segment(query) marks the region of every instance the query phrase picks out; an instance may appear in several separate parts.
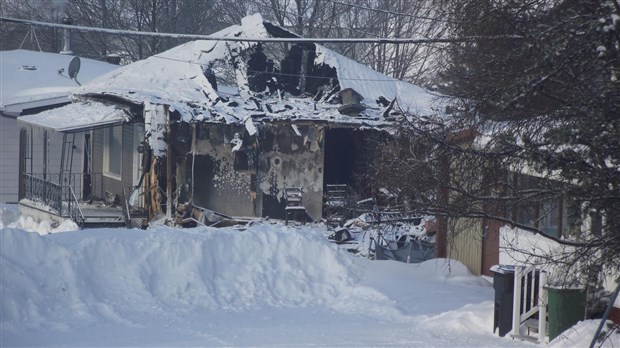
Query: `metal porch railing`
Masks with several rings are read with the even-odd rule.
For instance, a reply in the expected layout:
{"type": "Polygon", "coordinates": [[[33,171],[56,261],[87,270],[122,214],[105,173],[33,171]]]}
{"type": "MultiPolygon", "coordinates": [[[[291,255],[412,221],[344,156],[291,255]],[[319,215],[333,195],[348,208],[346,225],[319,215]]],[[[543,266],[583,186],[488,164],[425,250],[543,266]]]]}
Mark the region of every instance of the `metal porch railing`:
{"type": "Polygon", "coordinates": [[[96,199],[104,198],[103,181],[102,173],[79,173],[63,174],[55,173],[41,174],[23,173],[23,198],[44,204],[50,208],[57,214],[64,217],[74,217],[72,216],[80,213],[75,210],[80,208],[78,202],[96,199]]]}
{"type": "Polygon", "coordinates": [[[62,214],[62,186],[49,180],[24,173],[24,198],[37,202],[40,202],[54,210],[59,214],[62,214]]]}
{"type": "Polygon", "coordinates": [[[68,210],[68,214],[70,217],[78,226],[83,227],[85,222],[85,218],[83,213],[81,209],[77,198],[71,186],[68,186],[71,196],[68,202],[67,206],[68,210]]]}

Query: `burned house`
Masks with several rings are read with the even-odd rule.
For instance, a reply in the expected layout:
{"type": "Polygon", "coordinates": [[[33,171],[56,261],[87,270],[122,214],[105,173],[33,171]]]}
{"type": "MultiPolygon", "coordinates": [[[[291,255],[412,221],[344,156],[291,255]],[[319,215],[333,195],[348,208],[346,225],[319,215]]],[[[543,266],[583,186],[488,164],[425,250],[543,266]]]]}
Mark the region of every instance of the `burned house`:
{"type": "Polygon", "coordinates": [[[212,40],[192,41],[142,61],[131,64],[77,90],[73,95],[74,103],[85,106],[61,109],[54,114],[35,115],[23,121],[35,124],[44,118],[62,117],[66,120],[88,113],[93,119],[93,169],[102,173],[102,186],[96,194],[117,197],[117,201],[130,207],[140,206],[151,220],[159,216],[205,222],[213,216],[262,217],[284,218],[286,203],[285,188],[294,187],[301,188],[301,203],[310,219],[321,219],[323,212],[324,187],[329,184],[354,184],[356,174],[364,169],[370,138],[389,133],[408,115],[412,117],[440,113],[434,107],[435,96],[420,87],[388,77],[317,44],[304,42],[283,44],[275,42],[229,41],[224,39],[297,38],[294,34],[263,20],[259,14],[244,18],[240,26],[233,26],[212,35],[212,40]],[[105,105],[119,122],[103,127],[86,103],[105,105]]]}

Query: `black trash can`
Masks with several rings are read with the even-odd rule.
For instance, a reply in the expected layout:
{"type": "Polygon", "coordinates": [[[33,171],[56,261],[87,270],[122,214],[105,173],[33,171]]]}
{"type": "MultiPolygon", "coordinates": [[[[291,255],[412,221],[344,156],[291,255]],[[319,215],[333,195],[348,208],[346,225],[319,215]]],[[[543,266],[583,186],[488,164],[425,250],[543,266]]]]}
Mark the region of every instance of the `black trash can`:
{"type": "Polygon", "coordinates": [[[499,327],[499,336],[504,336],[512,330],[513,299],[514,295],[514,281],[515,267],[511,265],[500,265],[491,267],[491,271],[494,272],[493,285],[495,293],[494,310],[494,325],[493,330],[494,334],[499,327]]]}
{"type": "MultiPolygon", "coordinates": [[[[499,327],[499,335],[503,337],[512,330],[512,321],[513,309],[514,291],[515,265],[497,265],[490,268],[494,275],[494,279],[493,283],[495,292],[494,315],[494,333],[499,327]]],[[[532,306],[532,301],[534,306],[538,305],[538,290],[540,278],[540,272],[538,271],[522,276],[520,307],[521,313],[529,311],[532,306]],[[533,292],[529,289],[525,289],[526,281],[529,286],[534,288],[533,292]],[[524,303],[524,297],[526,297],[526,308],[522,308],[524,303]],[[531,300],[534,295],[534,301],[531,300]]]]}

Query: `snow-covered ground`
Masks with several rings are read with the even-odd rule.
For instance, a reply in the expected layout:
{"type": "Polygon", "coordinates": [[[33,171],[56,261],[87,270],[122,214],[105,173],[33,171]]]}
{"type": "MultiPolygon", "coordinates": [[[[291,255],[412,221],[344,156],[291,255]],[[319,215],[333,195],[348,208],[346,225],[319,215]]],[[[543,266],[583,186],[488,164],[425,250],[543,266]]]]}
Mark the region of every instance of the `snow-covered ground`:
{"type": "MultiPolygon", "coordinates": [[[[1,301],[0,346],[351,346],[526,347],[532,344],[493,335],[493,287],[486,279],[472,276],[460,263],[438,259],[419,264],[407,264],[390,261],[372,261],[351,255],[325,240],[321,226],[287,227],[277,223],[259,223],[245,230],[208,228],[178,229],[159,227],[147,230],[127,229],[98,229],[42,235],[14,227],[19,215],[5,205],[1,210],[0,251],[1,301]]],[[[552,346],[587,346],[599,322],[587,321],[577,325],[564,337],[553,342],[552,346]]],[[[620,335],[616,335],[606,346],[620,347],[620,335]]]]}

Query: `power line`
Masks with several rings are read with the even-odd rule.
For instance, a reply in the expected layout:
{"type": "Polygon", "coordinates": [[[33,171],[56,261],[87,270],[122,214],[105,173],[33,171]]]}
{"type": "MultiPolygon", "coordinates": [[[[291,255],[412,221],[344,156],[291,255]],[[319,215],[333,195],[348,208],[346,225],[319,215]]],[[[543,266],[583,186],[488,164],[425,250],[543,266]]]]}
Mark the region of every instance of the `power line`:
{"type": "Polygon", "coordinates": [[[0,21],[5,22],[61,29],[71,29],[80,31],[105,33],[109,34],[160,37],[182,39],[216,41],[243,42],[259,42],[263,43],[268,42],[291,43],[366,43],[389,44],[420,44],[443,43],[450,43],[503,40],[511,40],[522,39],[524,36],[516,35],[482,36],[469,36],[453,38],[277,38],[271,37],[267,38],[255,37],[219,37],[211,35],[170,33],[137,31],[128,30],[91,27],[27,20],[5,17],[0,17],[0,21]]]}

